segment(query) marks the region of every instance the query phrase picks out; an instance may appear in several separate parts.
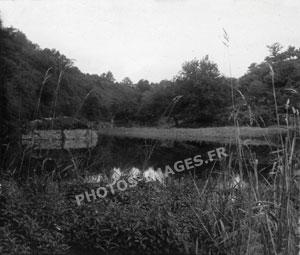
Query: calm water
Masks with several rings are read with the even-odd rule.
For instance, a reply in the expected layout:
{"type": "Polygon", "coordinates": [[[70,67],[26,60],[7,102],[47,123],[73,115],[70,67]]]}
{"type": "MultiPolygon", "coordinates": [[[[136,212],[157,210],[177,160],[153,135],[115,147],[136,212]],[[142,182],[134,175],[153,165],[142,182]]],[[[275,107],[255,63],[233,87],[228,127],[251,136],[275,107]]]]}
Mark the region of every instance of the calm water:
{"type": "MultiPolygon", "coordinates": [[[[70,166],[71,170],[77,168],[81,171],[85,171],[92,174],[96,174],[105,172],[108,173],[115,167],[124,170],[134,167],[141,169],[146,169],[150,167],[164,169],[168,164],[173,170],[174,162],[194,157],[200,154],[204,160],[208,158],[207,152],[223,146],[226,153],[235,159],[237,154],[235,146],[214,143],[198,142],[182,142],[162,140],[151,140],[127,138],[123,138],[108,136],[98,136],[97,140],[88,144],[87,148],[78,147],[75,140],[73,149],[71,145],[68,149],[48,147],[40,146],[44,149],[27,149],[24,154],[22,163],[23,171],[31,172],[32,166],[40,166],[40,171],[46,171],[50,172],[55,169],[61,171],[66,167],[70,166]]],[[[270,148],[266,146],[252,146],[251,150],[259,160],[259,169],[263,169],[271,165],[270,148]]],[[[201,175],[207,173],[215,163],[217,170],[221,162],[213,161],[198,167],[192,170],[194,174],[201,175]]],[[[247,162],[251,158],[247,149],[245,149],[247,162]]],[[[181,174],[188,174],[184,170],[181,174]]],[[[231,165],[237,168],[236,164],[231,165]]]]}

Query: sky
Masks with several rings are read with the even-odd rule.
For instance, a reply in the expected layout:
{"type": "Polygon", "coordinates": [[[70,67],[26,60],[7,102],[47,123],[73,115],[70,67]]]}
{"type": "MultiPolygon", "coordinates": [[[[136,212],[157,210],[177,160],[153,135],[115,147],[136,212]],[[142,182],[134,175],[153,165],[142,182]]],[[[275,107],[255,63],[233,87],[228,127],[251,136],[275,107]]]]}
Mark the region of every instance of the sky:
{"type": "Polygon", "coordinates": [[[111,71],[118,82],[127,76],[135,83],[142,79],[146,79],[152,82],[158,82],[164,79],[172,79],[181,69],[183,62],[195,59],[202,59],[206,55],[217,64],[221,73],[227,76],[239,77],[246,73],[251,63],[261,63],[268,54],[268,50],[266,46],[278,42],[286,48],[290,45],[300,48],[300,34],[299,30],[300,16],[300,0],[294,0],[122,0],[0,0],[0,14],[5,27],[14,27],[25,33],[28,39],[42,48],[55,49],[69,58],[75,60],[75,64],[83,73],[100,74],[111,71]],[[229,48],[223,44],[224,27],[229,37],[229,48]]]}

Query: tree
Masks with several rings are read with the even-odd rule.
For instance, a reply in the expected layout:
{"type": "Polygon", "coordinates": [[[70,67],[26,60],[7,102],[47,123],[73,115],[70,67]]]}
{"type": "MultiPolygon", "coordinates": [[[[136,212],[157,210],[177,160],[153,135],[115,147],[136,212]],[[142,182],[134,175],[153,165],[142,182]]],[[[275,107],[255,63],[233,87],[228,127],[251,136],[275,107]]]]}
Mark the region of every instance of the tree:
{"type": "Polygon", "coordinates": [[[134,85],[133,84],[130,78],[129,77],[125,77],[121,82],[121,85],[130,86],[134,85]]]}
{"type": "Polygon", "coordinates": [[[139,119],[146,123],[153,123],[161,118],[166,109],[171,102],[173,97],[172,91],[169,87],[165,87],[157,85],[151,89],[144,92],[141,100],[139,109],[138,114],[139,119]]]}
{"type": "Polygon", "coordinates": [[[179,102],[177,109],[180,118],[184,118],[186,121],[198,123],[202,122],[211,123],[215,121],[219,122],[219,114],[222,114],[222,109],[228,105],[230,101],[229,86],[226,85],[226,79],[220,76],[220,73],[216,64],[209,60],[207,55],[200,60],[194,59],[190,61],[186,62],[182,65],[182,70],[176,79],[176,85],[175,83],[176,90],[175,95],[184,95],[183,99],[179,102]]]}
{"type": "Polygon", "coordinates": [[[90,121],[97,120],[101,118],[102,116],[102,108],[98,96],[93,93],[91,93],[86,99],[82,106],[82,112],[85,117],[90,121]]]}
{"type": "Polygon", "coordinates": [[[247,74],[240,78],[240,88],[253,112],[252,112],[256,119],[263,119],[266,125],[274,124],[276,119],[275,115],[274,106],[272,79],[270,72],[270,68],[267,63],[271,65],[274,72],[274,80],[277,102],[280,115],[286,113],[285,104],[289,98],[292,105],[296,106],[300,106],[298,92],[299,94],[300,84],[300,49],[296,49],[295,47],[289,46],[287,50],[283,51],[283,47],[278,43],[275,43],[268,47],[270,54],[265,58],[265,62],[258,64],[252,64],[249,66],[247,74]],[[291,91],[296,91],[297,93],[291,93],[291,91]]]}
{"type": "Polygon", "coordinates": [[[11,130],[20,126],[21,121],[25,123],[36,118],[48,118],[53,110],[51,107],[55,94],[57,99],[56,110],[56,116],[74,116],[89,120],[108,119],[115,113],[108,112],[113,104],[118,105],[118,112],[121,119],[122,115],[129,119],[134,118],[137,111],[137,99],[139,94],[136,89],[129,86],[121,86],[113,82],[114,80],[112,72],[108,72],[101,76],[95,75],[83,74],[79,69],[74,66],[72,61],[55,49],[40,49],[37,45],[30,42],[22,32],[12,28],[6,28],[0,27],[0,64],[1,68],[0,77],[0,99],[1,110],[0,114],[1,120],[1,134],[5,134],[6,130],[11,130]],[[64,71],[61,77],[58,90],[58,81],[59,75],[62,70],[64,71]],[[37,104],[39,109],[38,114],[34,113],[37,112],[37,104]],[[45,75],[48,69],[48,75],[45,75]]]}
{"type": "Polygon", "coordinates": [[[111,71],[106,72],[108,73],[103,73],[100,77],[108,81],[113,82],[115,81],[115,79],[111,71]]]}
{"type": "Polygon", "coordinates": [[[0,71],[1,69],[0,76],[0,123],[1,121],[0,128],[0,138],[4,138],[8,132],[9,130],[8,126],[9,116],[8,112],[7,87],[7,78],[9,70],[8,69],[4,59],[5,58],[5,54],[4,54],[7,49],[7,46],[5,38],[7,38],[7,33],[2,26],[2,21],[0,16],[0,71]]]}
{"type": "Polygon", "coordinates": [[[268,50],[269,48],[270,56],[267,57],[266,60],[271,60],[277,56],[278,56],[279,52],[281,51],[283,47],[280,43],[276,42],[277,43],[273,43],[272,45],[267,46],[268,50]]]}
{"type": "Polygon", "coordinates": [[[143,93],[150,90],[151,88],[151,87],[148,80],[141,79],[137,84],[137,86],[136,86],[139,91],[143,93]]]}
{"type": "Polygon", "coordinates": [[[214,79],[220,76],[220,73],[216,64],[209,60],[209,58],[207,54],[205,57],[200,60],[194,59],[190,61],[186,62],[182,65],[182,70],[180,73],[181,78],[197,82],[201,79],[206,78],[214,79]]]}

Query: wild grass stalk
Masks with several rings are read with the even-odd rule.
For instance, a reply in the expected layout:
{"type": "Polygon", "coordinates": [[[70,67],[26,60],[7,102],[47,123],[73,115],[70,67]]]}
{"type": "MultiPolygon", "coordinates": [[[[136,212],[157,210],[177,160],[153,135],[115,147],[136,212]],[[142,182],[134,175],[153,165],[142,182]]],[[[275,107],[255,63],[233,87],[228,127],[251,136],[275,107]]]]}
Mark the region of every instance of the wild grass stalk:
{"type": "Polygon", "coordinates": [[[52,68],[51,66],[50,68],[48,68],[45,74],[41,87],[39,94],[38,100],[34,114],[34,119],[36,119],[38,117],[39,113],[40,103],[42,95],[43,89],[45,85],[51,76],[51,74],[49,74],[49,73],[52,68]]]}
{"type": "Polygon", "coordinates": [[[85,102],[89,96],[92,92],[95,92],[92,88],[85,96],[82,101],[78,109],[74,115],[74,117],[77,117],[85,102]]]}
{"type": "Polygon", "coordinates": [[[238,117],[238,109],[236,108],[234,96],[234,89],[232,75],[231,67],[230,52],[230,41],[229,36],[225,29],[223,27],[223,33],[224,31],[223,38],[224,39],[223,43],[227,49],[228,55],[228,63],[229,71],[230,79],[229,77],[230,83],[231,92],[232,110],[232,116],[234,129],[235,145],[238,153],[237,154],[238,158],[239,170],[241,178],[243,178],[243,174],[242,155],[242,149],[239,126],[238,120],[237,115],[238,117]]]}
{"type": "MultiPolygon", "coordinates": [[[[152,155],[159,141],[158,139],[157,139],[153,141],[152,140],[150,145],[147,145],[147,141],[145,139],[145,144],[144,148],[146,149],[141,148],[143,152],[145,155],[145,157],[143,165],[143,170],[145,170],[152,155]]],[[[158,123],[162,120],[167,116],[167,121],[168,121],[174,109],[174,108],[178,102],[183,96],[179,95],[177,96],[175,96],[167,106],[164,111],[159,120],[158,123]]]]}
{"type": "Polygon", "coordinates": [[[57,85],[53,101],[54,102],[53,105],[53,110],[52,121],[52,125],[51,129],[53,129],[54,125],[54,120],[56,116],[55,115],[56,111],[56,107],[58,95],[60,85],[62,76],[64,71],[65,70],[61,70],[59,74],[58,81],[57,80],[57,85]]]}

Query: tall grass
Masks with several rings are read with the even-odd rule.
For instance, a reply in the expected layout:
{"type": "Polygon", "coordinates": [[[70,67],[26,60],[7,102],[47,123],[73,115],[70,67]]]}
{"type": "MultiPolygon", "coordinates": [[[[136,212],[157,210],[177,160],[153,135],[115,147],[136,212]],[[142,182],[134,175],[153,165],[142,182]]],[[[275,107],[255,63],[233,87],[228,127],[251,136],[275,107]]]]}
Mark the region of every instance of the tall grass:
{"type": "Polygon", "coordinates": [[[39,111],[41,99],[43,90],[45,85],[51,76],[51,74],[49,74],[49,73],[52,68],[51,66],[50,68],[48,68],[45,74],[41,87],[39,94],[38,100],[35,111],[34,115],[34,119],[36,119],[39,115],[39,111]]]}
{"type": "Polygon", "coordinates": [[[61,80],[64,70],[61,70],[59,74],[58,81],[57,80],[57,85],[53,101],[53,112],[52,119],[53,117],[52,126],[52,130],[54,125],[54,120],[56,116],[55,113],[56,115],[56,108],[58,95],[60,86],[61,80]]]}
{"type": "MultiPolygon", "coordinates": [[[[210,250],[215,250],[217,254],[297,254],[299,241],[299,204],[300,200],[299,185],[299,177],[296,171],[299,166],[299,153],[295,155],[295,138],[293,137],[289,142],[288,138],[284,147],[280,149],[279,154],[274,161],[274,165],[270,177],[266,180],[262,180],[257,167],[259,161],[255,160],[252,169],[248,169],[242,180],[233,185],[237,173],[232,167],[229,160],[223,164],[222,173],[209,185],[205,185],[200,192],[195,182],[194,184],[200,202],[199,206],[191,206],[195,214],[200,220],[207,235],[207,239],[213,244],[210,250]],[[210,189],[214,189],[213,193],[210,189]]],[[[195,240],[195,246],[199,247],[199,238],[195,240]]],[[[201,251],[197,254],[202,254],[201,251]]]]}
{"type": "MultiPolygon", "coordinates": [[[[140,147],[143,152],[145,155],[145,157],[143,165],[143,170],[145,170],[148,165],[148,161],[149,161],[159,141],[157,138],[156,140],[152,141],[151,141],[150,145],[147,144],[147,140],[145,140],[145,146],[141,147],[140,147]]],[[[175,96],[167,106],[165,109],[158,122],[159,123],[164,120],[165,117],[167,117],[167,122],[168,122],[173,111],[175,107],[179,100],[184,96],[181,95],[177,95],[179,96],[175,96]]]]}

